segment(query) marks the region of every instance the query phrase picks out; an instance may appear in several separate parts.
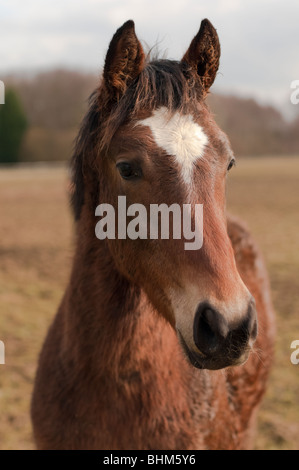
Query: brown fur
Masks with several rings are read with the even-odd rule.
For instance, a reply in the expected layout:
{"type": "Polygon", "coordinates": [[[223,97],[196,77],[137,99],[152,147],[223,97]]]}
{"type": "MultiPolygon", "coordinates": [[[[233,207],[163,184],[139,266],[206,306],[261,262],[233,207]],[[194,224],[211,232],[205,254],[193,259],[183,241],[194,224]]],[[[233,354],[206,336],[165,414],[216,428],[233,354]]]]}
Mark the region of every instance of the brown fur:
{"type": "MultiPolygon", "coordinates": [[[[237,220],[229,219],[226,227],[224,190],[228,148],[202,99],[215,78],[218,67],[220,49],[216,49],[217,61],[209,44],[218,44],[215,29],[205,20],[196,41],[205,40],[206,48],[193,44],[182,63],[162,61],[144,65],[144,56],[131,22],[126,23],[116,34],[107,53],[103,82],[93,96],[89,113],[85,119],[78,139],[73,163],[74,177],[73,205],[77,222],[77,247],[70,281],[55,319],[48,333],[40,358],[32,402],[32,415],[36,444],[39,449],[242,449],[251,447],[256,411],[264,392],[271,362],[274,332],[272,308],[266,271],[261,256],[246,229],[237,220]],[[99,201],[115,204],[117,194],[126,194],[129,203],[142,202],[146,207],[153,202],[184,203],[184,192],[180,184],[174,184],[178,170],[175,163],[156,147],[149,131],[134,125],[138,119],[147,116],[159,105],[189,113],[204,127],[210,142],[206,160],[200,163],[196,174],[194,199],[204,200],[207,214],[204,237],[206,243],[198,253],[184,254],[180,240],[153,243],[146,241],[97,240],[94,234],[95,219],[94,210],[99,201]],[[175,320],[166,292],[169,286],[181,287],[182,279],[196,280],[200,291],[209,298],[214,296],[220,305],[228,305],[237,295],[245,301],[239,274],[256,300],[259,326],[259,335],[247,362],[241,366],[217,370],[197,369],[190,364],[183,351],[174,328],[175,320]],[[145,176],[140,186],[124,183],[114,169],[120,154],[130,162],[138,154],[145,176]],[[194,71],[189,59],[193,60],[196,49],[202,62],[203,55],[207,63],[194,71]],[[125,45],[129,48],[126,60],[120,61],[125,45]],[[209,71],[201,77],[199,70],[209,71]]],[[[247,344],[238,345],[238,354],[247,349],[247,344]]]]}

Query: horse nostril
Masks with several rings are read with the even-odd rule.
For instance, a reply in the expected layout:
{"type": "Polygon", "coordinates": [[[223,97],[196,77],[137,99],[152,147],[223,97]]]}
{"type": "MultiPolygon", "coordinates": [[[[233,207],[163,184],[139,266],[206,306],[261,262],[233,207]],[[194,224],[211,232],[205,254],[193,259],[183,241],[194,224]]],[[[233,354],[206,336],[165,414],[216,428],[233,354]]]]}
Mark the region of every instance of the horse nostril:
{"type": "Polygon", "coordinates": [[[247,319],[245,322],[245,330],[247,330],[249,338],[250,338],[254,341],[256,339],[257,335],[257,318],[255,304],[254,300],[253,299],[250,303],[248,310],[247,319]]]}
{"type": "Polygon", "coordinates": [[[255,319],[251,333],[251,338],[254,342],[255,341],[257,337],[258,329],[257,320],[255,319]]]}
{"type": "Polygon", "coordinates": [[[221,347],[228,334],[229,330],[226,320],[217,312],[207,304],[203,304],[198,307],[195,317],[194,324],[194,341],[199,350],[204,354],[208,355],[215,354],[221,347]]]}

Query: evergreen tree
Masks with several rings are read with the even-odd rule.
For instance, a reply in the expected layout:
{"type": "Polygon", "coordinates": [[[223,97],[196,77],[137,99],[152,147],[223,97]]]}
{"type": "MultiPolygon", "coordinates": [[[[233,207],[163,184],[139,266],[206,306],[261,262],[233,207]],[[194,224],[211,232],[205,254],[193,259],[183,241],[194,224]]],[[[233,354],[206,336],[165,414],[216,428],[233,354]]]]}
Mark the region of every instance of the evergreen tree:
{"type": "Polygon", "coordinates": [[[0,104],[0,163],[16,163],[19,159],[19,153],[21,142],[27,127],[27,120],[21,103],[18,96],[14,90],[8,89],[5,94],[5,104],[0,104]]]}

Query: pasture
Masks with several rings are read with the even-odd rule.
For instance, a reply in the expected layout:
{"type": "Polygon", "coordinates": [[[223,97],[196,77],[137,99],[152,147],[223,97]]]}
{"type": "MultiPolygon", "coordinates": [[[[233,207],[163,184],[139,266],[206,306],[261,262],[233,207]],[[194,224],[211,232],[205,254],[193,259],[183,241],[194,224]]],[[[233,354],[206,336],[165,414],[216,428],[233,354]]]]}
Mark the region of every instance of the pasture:
{"type": "MultiPolygon", "coordinates": [[[[68,202],[68,173],[65,167],[27,167],[0,170],[1,221],[0,226],[0,338],[6,345],[6,365],[0,365],[0,449],[34,449],[31,433],[29,405],[38,354],[48,327],[56,311],[67,282],[73,251],[73,224],[68,202]]],[[[269,270],[274,304],[277,316],[277,331],[276,356],[267,393],[259,414],[259,426],[256,441],[256,449],[299,449],[299,366],[290,364],[291,341],[299,338],[299,209],[299,158],[266,158],[240,159],[228,178],[228,211],[244,219],[262,249],[269,270]]]]}

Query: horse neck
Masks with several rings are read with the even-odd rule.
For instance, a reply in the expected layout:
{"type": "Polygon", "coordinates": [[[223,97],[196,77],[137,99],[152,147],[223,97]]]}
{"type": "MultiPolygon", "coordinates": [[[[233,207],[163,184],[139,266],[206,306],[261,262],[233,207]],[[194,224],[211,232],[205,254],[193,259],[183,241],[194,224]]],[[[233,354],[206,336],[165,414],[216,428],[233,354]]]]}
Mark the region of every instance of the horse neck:
{"type": "Polygon", "coordinates": [[[121,275],[117,268],[105,241],[98,241],[94,234],[94,224],[83,220],[78,227],[77,246],[70,283],[63,304],[62,313],[64,317],[64,332],[63,339],[64,354],[72,356],[72,360],[76,363],[87,364],[89,368],[93,366],[117,377],[126,371],[133,370],[137,363],[148,361],[149,354],[154,367],[165,366],[165,361],[173,359],[174,350],[177,346],[177,341],[173,330],[167,322],[155,311],[144,292],[121,275]]]}

